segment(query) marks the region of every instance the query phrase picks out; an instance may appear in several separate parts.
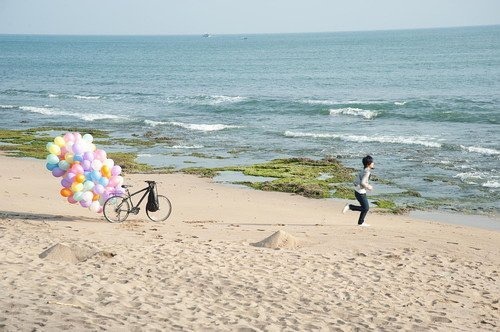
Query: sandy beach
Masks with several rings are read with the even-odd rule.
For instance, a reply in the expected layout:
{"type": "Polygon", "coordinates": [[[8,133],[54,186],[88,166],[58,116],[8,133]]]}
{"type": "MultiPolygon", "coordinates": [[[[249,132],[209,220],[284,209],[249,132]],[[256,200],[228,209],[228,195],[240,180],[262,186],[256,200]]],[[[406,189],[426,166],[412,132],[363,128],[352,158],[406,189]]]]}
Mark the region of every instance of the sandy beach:
{"type": "Polygon", "coordinates": [[[118,330],[131,331],[359,331],[384,330],[496,331],[500,328],[499,301],[500,233],[496,231],[413,219],[407,216],[384,215],[372,213],[368,215],[369,229],[356,226],[357,213],[341,214],[344,201],[316,200],[283,193],[265,192],[222,185],[195,176],[178,174],[155,175],[141,174],[125,175],[126,183],[139,190],[148,179],[158,180],[160,193],[169,197],[173,205],[172,216],[164,223],[149,222],[143,211],[120,224],[110,224],[100,215],[66,202],[59,194],[60,184],[44,167],[44,161],[0,156],[0,177],[0,331],[118,330]]]}

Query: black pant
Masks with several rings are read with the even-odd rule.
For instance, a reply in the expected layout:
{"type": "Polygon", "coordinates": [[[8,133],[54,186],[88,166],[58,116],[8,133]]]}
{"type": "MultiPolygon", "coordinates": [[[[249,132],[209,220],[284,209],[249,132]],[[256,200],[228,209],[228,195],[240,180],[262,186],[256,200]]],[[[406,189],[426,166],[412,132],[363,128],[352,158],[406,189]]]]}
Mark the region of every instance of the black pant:
{"type": "Polygon", "coordinates": [[[369,203],[366,194],[361,194],[356,191],[355,192],[355,196],[358,201],[361,205],[361,206],[354,205],[350,204],[348,209],[355,211],[360,211],[360,215],[358,221],[358,225],[360,225],[364,223],[364,219],[369,210],[369,203]]]}

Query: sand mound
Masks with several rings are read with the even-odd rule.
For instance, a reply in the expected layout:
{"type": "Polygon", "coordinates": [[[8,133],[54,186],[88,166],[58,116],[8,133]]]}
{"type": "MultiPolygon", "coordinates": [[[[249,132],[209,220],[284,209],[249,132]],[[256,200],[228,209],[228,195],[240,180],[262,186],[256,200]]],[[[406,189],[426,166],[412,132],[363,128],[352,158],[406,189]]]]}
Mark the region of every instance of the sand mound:
{"type": "Polygon", "coordinates": [[[106,258],[113,257],[114,254],[98,250],[94,248],[86,246],[82,246],[70,245],[62,243],[57,243],[40,254],[39,257],[43,259],[47,259],[53,261],[75,263],[81,262],[85,261],[91,257],[96,255],[102,258],[106,258]]]}
{"type": "Polygon", "coordinates": [[[257,243],[250,244],[257,247],[262,247],[275,249],[282,248],[289,248],[287,249],[295,248],[299,246],[301,241],[292,235],[284,231],[280,230],[270,236],[257,243]]]}

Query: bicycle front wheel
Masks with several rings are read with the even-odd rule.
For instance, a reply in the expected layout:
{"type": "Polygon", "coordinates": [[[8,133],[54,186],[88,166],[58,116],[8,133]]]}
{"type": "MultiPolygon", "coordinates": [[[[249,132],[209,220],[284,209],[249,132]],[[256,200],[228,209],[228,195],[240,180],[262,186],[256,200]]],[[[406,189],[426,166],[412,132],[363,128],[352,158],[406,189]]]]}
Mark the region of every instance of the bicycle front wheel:
{"type": "Polygon", "coordinates": [[[162,195],[157,196],[158,200],[158,204],[159,208],[156,212],[148,211],[146,208],[146,213],[148,217],[151,221],[158,222],[164,221],[170,216],[172,209],[171,203],[168,198],[162,195]]]}
{"type": "Polygon", "coordinates": [[[130,212],[130,205],[126,197],[118,196],[112,196],[106,201],[103,207],[103,213],[107,221],[112,223],[123,222],[128,216],[130,212]]]}

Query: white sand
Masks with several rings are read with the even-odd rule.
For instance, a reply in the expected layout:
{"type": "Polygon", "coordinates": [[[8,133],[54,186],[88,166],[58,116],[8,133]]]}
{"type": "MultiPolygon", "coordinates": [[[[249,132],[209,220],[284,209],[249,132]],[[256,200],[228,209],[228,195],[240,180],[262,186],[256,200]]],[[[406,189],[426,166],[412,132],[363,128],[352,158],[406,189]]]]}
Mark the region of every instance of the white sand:
{"type": "Polygon", "coordinates": [[[149,222],[143,212],[121,224],[109,224],[102,217],[83,208],[71,205],[58,196],[59,184],[44,168],[43,161],[0,158],[0,331],[109,330],[185,330],[240,331],[323,330],[327,331],[386,330],[498,331],[500,286],[498,273],[500,265],[500,232],[415,220],[405,216],[368,215],[369,228],[356,227],[356,213],[341,214],[342,202],[309,199],[281,193],[272,193],[228,187],[187,175],[133,175],[125,178],[138,189],[146,178],[160,181],[159,192],[168,196],[173,204],[173,215],[164,223],[149,222]],[[50,259],[38,257],[45,251],[57,244],[50,259]],[[252,246],[260,242],[276,249],[252,246]]]}

